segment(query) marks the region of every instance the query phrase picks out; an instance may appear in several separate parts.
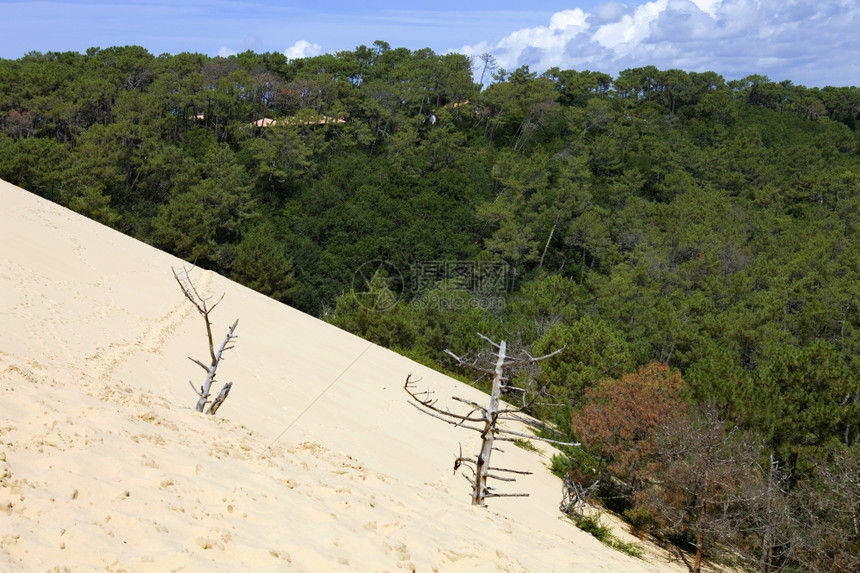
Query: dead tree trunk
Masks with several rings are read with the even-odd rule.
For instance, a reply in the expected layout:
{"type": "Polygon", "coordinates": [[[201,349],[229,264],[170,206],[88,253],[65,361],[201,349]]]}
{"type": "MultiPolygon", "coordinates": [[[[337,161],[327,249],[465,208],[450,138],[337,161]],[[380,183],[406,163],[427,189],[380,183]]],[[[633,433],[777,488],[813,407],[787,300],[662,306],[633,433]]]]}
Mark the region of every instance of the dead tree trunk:
{"type": "Polygon", "coordinates": [[[190,279],[187,269],[183,268],[181,274],[172,269],[175,278],[183,292],[184,296],[193,304],[205,321],[210,354],[210,362],[208,366],[202,361],[189,357],[191,361],[200,366],[207,372],[205,380],[199,391],[190,380],[189,383],[199,398],[196,405],[196,411],[214,415],[226,399],[232,386],[232,382],[226,383],[214,400],[209,400],[211,387],[214,382],[217,368],[221,360],[223,352],[232,348],[229,344],[236,336],[234,332],[238,324],[238,318],[229,328],[227,334],[217,349],[214,346],[212,331],[212,324],[208,316],[221,301],[224,295],[210,307],[207,298],[202,297],[198,292],[190,279]],[[211,405],[206,409],[207,404],[211,405]]]}
{"type": "Polygon", "coordinates": [[[523,409],[515,408],[500,408],[503,384],[509,380],[506,376],[507,369],[540,361],[557,354],[561,349],[542,357],[521,359],[508,357],[505,340],[498,344],[480,334],[479,336],[497,348],[495,365],[492,370],[479,367],[475,364],[469,363],[447,350],[448,354],[457,360],[459,364],[493,376],[493,382],[489,405],[485,407],[471,401],[456,397],[452,398],[473,408],[468,414],[458,414],[439,408],[431,390],[417,391],[415,385],[417,381],[410,381],[411,375],[407,376],[404,388],[417,404],[410,403],[424,413],[440,419],[452,425],[459,426],[479,432],[482,440],[480,452],[474,458],[462,456],[462,450],[455,462],[454,468],[455,472],[464,464],[472,470],[473,477],[469,479],[472,486],[472,505],[485,506],[485,499],[491,497],[525,497],[529,494],[513,493],[496,493],[487,480],[516,481],[513,477],[502,476],[497,472],[526,475],[532,472],[514,470],[491,466],[491,456],[493,451],[498,449],[495,445],[495,441],[513,441],[515,436],[565,445],[580,445],[572,443],[566,443],[517,432],[499,426],[499,422],[517,420],[516,415],[523,409]]]}
{"type": "Polygon", "coordinates": [[[506,343],[503,339],[499,346],[494,373],[492,390],[488,407],[485,411],[485,425],[482,434],[482,446],[476,460],[476,475],[473,486],[472,505],[483,505],[483,500],[489,490],[487,483],[490,467],[490,460],[497,430],[502,380],[504,376],[504,370],[506,355],[506,343]]]}

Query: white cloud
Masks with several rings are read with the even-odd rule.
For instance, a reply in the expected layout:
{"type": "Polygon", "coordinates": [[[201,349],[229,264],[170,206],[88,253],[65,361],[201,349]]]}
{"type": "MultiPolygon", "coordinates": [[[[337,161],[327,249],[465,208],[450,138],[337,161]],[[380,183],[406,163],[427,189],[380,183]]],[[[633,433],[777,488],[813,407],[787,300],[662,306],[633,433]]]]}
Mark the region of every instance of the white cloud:
{"type": "Polygon", "coordinates": [[[722,0],[692,0],[693,3],[702,11],[706,13],[711,17],[715,17],[717,9],[722,2],[722,0]]]}
{"type": "Polygon", "coordinates": [[[857,32],[860,27],[860,3],[853,0],[819,0],[814,3],[800,0],[654,0],[633,6],[611,0],[595,6],[590,14],[580,9],[560,11],[552,16],[547,25],[516,30],[495,43],[484,42],[461,48],[462,52],[475,55],[489,52],[494,55],[501,66],[509,71],[526,64],[535,72],[554,67],[599,70],[614,75],[626,68],[654,65],[661,69],[680,68],[689,71],[715,71],[730,80],[752,74],[766,75],[777,81],[788,79],[803,85],[858,85],[860,81],[860,43],[857,32]]]}
{"type": "Polygon", "coordinates": [[[510,70],[521,65],[520,60],[524,64],[535,64],[545,68],[563,64],[565,48],[569,42],[589,29],[586,13],[581,9],[577,8],[572,10],[566,10],[553,14],[548,25],[522,29],[511,34],[492,47],[485,42],[472,46],[464,47],[462,51],[468,54],[478,55],[487,52],[494,53],[500,66],[510,70]]]}
{"type": "Polygon", "coordinates": [[[593,39],[604,47],[611,49],[621,56],[627,55],[640,43],[647,37],[650,31],[650,24],[667,8],[668,0],[658,0],[650,2],[638,7],[632,15],[628,14],[623,15],[619,21],[602,26],[593,34],[593,39]]]}
{"type": "Polygon", "coordinates": [[[225,47],[221,47],[218,51],[217,55],[220,57],[224,57],[224,58],[236,55],[237,53],[238,52],[228,49],[230,48],[225,47]]]}
{"type": "Polygon", "coordinates": [[[317,43],[312,44],[305,40],[299,40],[292,46],[288,48],[283,52],[286,57],[290,59],[297,59],[311,57],[319,55],[322,51],[322,47],[317,43]]]}
{"type": "Polygon", "coordinates": [[[612,1],[599,4],[594,8],[594,12],[589,16],[589,20],[594,24],[598,25],[616,21],[622,17],[627,9],[625,5],[619,2],[612,1]]]}

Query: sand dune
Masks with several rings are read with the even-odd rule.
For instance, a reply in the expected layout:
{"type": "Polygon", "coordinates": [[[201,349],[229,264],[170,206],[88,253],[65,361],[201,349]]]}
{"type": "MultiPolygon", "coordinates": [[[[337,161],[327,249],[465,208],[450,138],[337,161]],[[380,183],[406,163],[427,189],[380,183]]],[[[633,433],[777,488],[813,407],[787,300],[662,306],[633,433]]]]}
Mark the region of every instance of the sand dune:
{"type": "Polygon", "coordinates": [[[205,373],[186,357],[206,358],[207,350],[202,319],[180,293],[170,271],[180,260],[0,181],[0,474],[0,570],[11,571],[614,571],[637,572],[682,571],[686,568],[652,547],[641,560],[611,550],[560,517],[561,482],[546,469],[551,448],[537,442],[541,455],[510,446],[495,461],[536,472],[505,488],[530,493],[529,499],[491,499],[487,509],[470,506],[468,482],[451,471],[459,442],[469,454],[478,448],[478,436],[421,414],[408,404],[402,385],[408,373],[446,398],[452,395],[485,401],[475,390],[207,271],[191,271],[200,291],[225,298],[212,315],[217,337],[238,317],[237,346],[226,354],[217,379],[235,382],[230,397],[215,417],[197,414],[189,379],[199,386],[205,373]]]}

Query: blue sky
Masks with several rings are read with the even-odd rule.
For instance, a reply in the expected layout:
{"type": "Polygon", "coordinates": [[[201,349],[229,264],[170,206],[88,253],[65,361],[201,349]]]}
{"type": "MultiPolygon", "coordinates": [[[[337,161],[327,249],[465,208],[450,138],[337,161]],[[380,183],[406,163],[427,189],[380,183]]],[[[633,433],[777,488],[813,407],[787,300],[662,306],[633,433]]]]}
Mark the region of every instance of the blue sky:
{"type": "Polygon", "coordinates": [[[714,71],[731,80],[757,73],[776,81],[788,80],[811,87],[860,85],[860,0],[644,0],[612,1],[436,0],[419,4],[400,1],[307,0],[300,2],[217,0],[75,0],[29,1],[0,0],[3,28],[0,38],[0,58],[17,59],[31,51],[84,51],[91,46],[141,45],[154,54],[188,52],[227,55],[250,49],[257,52],[281,52],[292,58],[349,50],[381,40],[411,50],[429,47],[438,53],[453,51],[474,55],[490,53],[509,71],[525,64],[539,72],[553,66],[568,69],[603,71],[614,76],[623,69],[648,65],[692,71],[714,71]]]}

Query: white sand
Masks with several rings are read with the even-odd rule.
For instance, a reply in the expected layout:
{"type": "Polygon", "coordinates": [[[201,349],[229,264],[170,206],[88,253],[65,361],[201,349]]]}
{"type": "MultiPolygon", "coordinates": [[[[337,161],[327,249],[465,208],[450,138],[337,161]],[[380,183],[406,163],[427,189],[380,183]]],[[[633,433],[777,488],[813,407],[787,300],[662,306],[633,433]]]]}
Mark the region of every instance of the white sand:
{"type": "Polygon", "coordinates": [[[179,260],[8,184],[0,181],[0,538],[0,571],[626,571],[686,571],[682,565],[651,546],[644,561],[607,548],[560,517],[561,482],[546,469],[552,449],[537,442],[543,456],[510,445],[493,457],[496,464],[535,472],[499,489],[530,494],[529,498],[490,499],[487,508],[471,507],[468,482],[451,471],[459,442],[470,455],[478,449],[479,436],[418,413],[401,387],[407,374],[420,377],[444,399],[452,395],[485,402],[475,390],[207,271],[195,270],[191,275],[200,290],[225,299],[212,315],[217,339],[239,317],[236,347],[226,353],[217,380],[234,382],[232,393],[215,418],[197,413],[189,380],[200,386],[205,372],[186,357],[207,358],[203,320],[181,294],[170,272],[179,260]]]}

